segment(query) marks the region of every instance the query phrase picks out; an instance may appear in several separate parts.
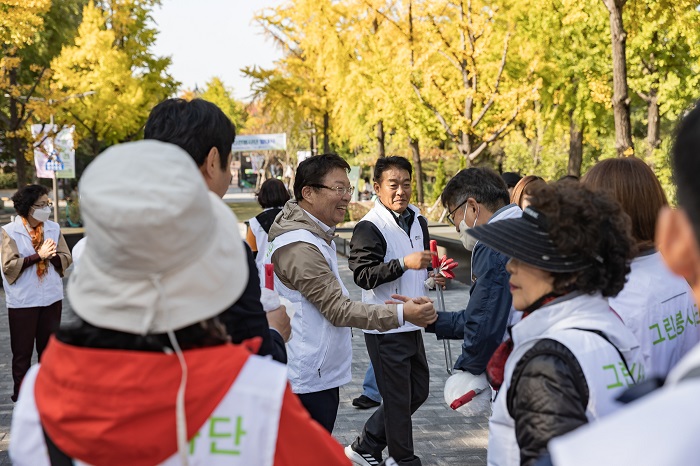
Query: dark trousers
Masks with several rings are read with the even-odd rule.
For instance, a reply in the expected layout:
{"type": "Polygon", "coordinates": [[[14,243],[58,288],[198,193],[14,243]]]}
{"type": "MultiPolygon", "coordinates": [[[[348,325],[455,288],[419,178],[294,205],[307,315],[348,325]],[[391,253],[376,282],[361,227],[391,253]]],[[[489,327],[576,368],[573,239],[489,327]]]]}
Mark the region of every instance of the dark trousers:
{"type": "Polygon", "coordinates": [[[16,401],[22,381],[30,367],[35,344],[39,360],[48,342],[49,338],[60,326],[62,307],[62,302],[60,300],[48,306],[28,308],[8,308],[9,323],[12,357],[12,371],[14,386],[11,400],[16,401]]]}
{"type": "Polygon", "coordinates": [[[378,388],[383,400],[382,404],[367,421],[358,440],[358,448],[379,458],[385,447],[398,464],[416,466],[422,465],[420,459],[414,454],[411,416],[427,399],[429,392],[429,372],[422,335],[420,331],[384,334],[364,334],[369,356],[375,371],[378,388]]]}
{"type": "Polygon", "coordinates": [[[339,387],[321,391],[297,395],[303,405],[309,413],[311,418],[315,420],[330,433],[332,433],[337,415],[339,404],[339,387]]]}

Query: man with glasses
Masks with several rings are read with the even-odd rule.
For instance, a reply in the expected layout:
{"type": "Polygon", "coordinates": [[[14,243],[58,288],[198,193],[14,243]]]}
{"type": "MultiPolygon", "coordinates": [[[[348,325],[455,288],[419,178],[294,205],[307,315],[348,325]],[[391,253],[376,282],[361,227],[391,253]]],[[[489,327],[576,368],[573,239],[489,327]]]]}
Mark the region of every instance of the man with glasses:
{"type": "Polygon", "coordinates": [[[440,339],[463,339],[462,351],[454,366],[455,373],[447,384],[457,388],[457,400],[477,385],[482,389],[487,386],[484,373],[489,360],[504,337],[511,313],[512,298],[509,287],[509,275],[505,267],[509,258],[487,246],[477,242],[467,231],[473,227],[509,218],[521,217],[522,211],[516,204],[509,204],[509,197],[506,184],[496,172],[487,168],[469,168],[459,172],[448,182],[441,196],[442,203],[449,212],[448,219],[455,227],[465,248],[471,252],[471,285],[469,302],[464,310],[457,312],[439,312],[437,321],[427,327],[426,331],[434,333],[440,339]]]}
{"type": "Polygon", "coordinates": [[[295,200],[288,201],[268,232],[270,245],[265,257],[265,262],[274,264],[274,285],[279,294],[293,303],[295,312],[292,322],[293,335],[287,346],[289,379],[293,390],[314,419],[332,433],[339,403],[339,386],[351,381],[352,348],[350,327],[384,331],[400,327],[408,321],[422,328],[435,321],[436,315],[432,303],[426,298],[408,299],[402,304],[367,304],[351,301],[339,275],[335,245],[333,239],[336,225],[343,221],[353,191],[347,175],[350,168],[346,161],[334,154],[325,154],[304,160],[298,167],[294,185],[295,200]]]}

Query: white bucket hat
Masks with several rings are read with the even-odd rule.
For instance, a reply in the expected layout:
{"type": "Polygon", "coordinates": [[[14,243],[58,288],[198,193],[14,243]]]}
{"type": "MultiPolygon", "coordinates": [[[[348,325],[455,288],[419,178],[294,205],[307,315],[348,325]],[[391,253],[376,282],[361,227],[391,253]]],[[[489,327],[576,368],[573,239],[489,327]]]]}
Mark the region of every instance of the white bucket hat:
{"type": "Polygon", "coordinates": [[[89,323],[98,327],[138,334],[161,333],[179,329],[219,314],[240,298],[248,279],[247,262],[235,215],[215,194],[210,193],[195,163],[187,153],[175,145],[150,140],[115,145],[97,157],[86,170],[80,182],[81,209],[88,241],[80,263],[69,279],[68,297],[76,314],[89,323]]]}

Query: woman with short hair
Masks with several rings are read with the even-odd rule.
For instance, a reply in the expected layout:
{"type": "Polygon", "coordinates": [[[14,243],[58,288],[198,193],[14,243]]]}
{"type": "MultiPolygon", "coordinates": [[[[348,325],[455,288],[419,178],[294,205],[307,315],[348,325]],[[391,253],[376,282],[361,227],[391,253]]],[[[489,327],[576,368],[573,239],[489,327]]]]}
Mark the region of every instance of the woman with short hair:
{"type": "Polygon", "coordinates": [[[290,198],[289,192],[283,182],[277,179],[272,178],[265,181],[257,194],[257,198],[258,202],[263,209],[262,212],[248,221],[249,227],[247,233],[246,240],[251,248],[256,259],[256,264],[260,274],[268,242],[268,233],[276,217],[290,198]]]}
{"type": "Polygon", "coordinates": [[[49,220],[52,211],[47,188],[40,185],[29,185],[18,190],[12,198],[17,215],[14,220],[2,227],[2,244],[0,252],[2,259],[2,277],[8,311],[12,357],[13,393],[10,399],[17,401],[20,385],[30,367],[35,344],[39,361],[51,334],[58,330],[61,319],[63,292],[62,276],[72,261],[70,252],[57,223],[49,220]]]}
{"type": "Polygon", "coordinates": [[[610,305],[638,338],[648,359],[646,365],[647,377],[666,378],[671,368],[699,341],[698,326],[698,310],[693,298],[691,289],[685,280],[671,272],[654,246],[657,216],[662,208],[668,204],[665,194],[656,176],[646,163],[635,157],[607,159],[598,163],[584,176],[582,182],[593,190],[606,192],[614,197],[632,220],[632,233],[639,252],[631,263],[631,270],[623,290],[616,296],[609,299],[610,305]]]}
{"type": "Polygon", "coordinates": [[[549,440],[618,410],[617,396],[639,376],[643,358],[636,338],[615,313],[610,310],[606,298],[617,294],[623,287],[634,248],[629,232],[629,221],[618,204],[608,197],[571,182],[561,182],[553,185],[545,185],[535,190],[522,218],[503,220],[474,228],[470,233],[480,241],[511,258],[507,264],[514,307],[524,313],[524,318],[510,329],[511,338],[498,347],[487,367],[489,382],[498,390],[489,429],[488,464],[493,465],[531,465],[545,450],[549,440]]]}

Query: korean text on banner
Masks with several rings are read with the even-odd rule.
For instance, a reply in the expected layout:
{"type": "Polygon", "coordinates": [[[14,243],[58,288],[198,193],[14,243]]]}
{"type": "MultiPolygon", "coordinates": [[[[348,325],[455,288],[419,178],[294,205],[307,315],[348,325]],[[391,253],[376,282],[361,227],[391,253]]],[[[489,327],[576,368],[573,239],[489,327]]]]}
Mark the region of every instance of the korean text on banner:
{"type": "Polygon", "coordinates": [[[237,135],[232,147],[232,152],[241,152],[267,150],[278,150],[282,151],[286,150],[286,133],[278,133],[276,134],[242,135],[237,135]]]}

